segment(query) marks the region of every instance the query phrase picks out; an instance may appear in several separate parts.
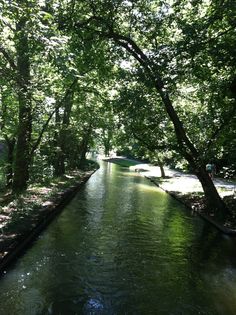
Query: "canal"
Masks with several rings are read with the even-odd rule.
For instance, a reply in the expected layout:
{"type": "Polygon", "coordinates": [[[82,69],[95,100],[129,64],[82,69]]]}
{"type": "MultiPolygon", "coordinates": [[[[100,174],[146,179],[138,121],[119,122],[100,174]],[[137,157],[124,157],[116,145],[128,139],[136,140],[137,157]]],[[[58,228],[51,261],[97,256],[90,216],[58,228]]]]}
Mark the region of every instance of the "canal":
{"type": "Polygon", "coordinates": [[[101,168],[92,177],[72,201],[34,243],[30,249],[22,256],[0,280],[0,315],[43,315],[50,314],[57,315],[94,314],[111,315],[115,314],[144,315],[152,314],[159,315],[189,315],[193,314],[224,315],[236,315],[236,240],[223,235],[197,217],[191,216],[190,211],[155,186],[146,179],[129,170],[110,163],[101,163],[101,168]]]}

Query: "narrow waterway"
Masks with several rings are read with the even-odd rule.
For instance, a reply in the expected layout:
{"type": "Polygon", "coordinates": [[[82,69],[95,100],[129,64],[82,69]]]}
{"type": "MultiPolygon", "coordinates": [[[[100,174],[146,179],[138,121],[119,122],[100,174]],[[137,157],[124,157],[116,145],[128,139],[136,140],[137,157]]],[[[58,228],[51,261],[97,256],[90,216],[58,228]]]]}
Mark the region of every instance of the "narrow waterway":
{"type": "Polygon", "coordinates": [[[193,216],[180,204],[144,178],[126,169],[110,163],[102,163],[100,170],[96,172],[73,200],[37,240],[33,245],[0,280],[0,315],[72,315],[79,314],[126,315],[146,315],[150,314],[161,315],[193,315],[197,314],[220,315],[236,315],[236,243],[235,239],[224,236],[198,218],[193,216]]]}

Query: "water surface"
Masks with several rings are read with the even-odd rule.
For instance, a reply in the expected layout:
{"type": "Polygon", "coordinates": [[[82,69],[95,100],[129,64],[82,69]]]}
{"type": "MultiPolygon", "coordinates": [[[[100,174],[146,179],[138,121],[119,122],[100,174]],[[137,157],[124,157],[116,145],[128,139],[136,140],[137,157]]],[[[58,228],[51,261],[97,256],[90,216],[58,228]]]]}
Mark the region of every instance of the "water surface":
{"type": "Polygon", "coordinates": [[[193,217],[187,209],[151,183],[137,174],[113,164],[102,163],[101,169],[96,172],[73,200],[21,258],[17,262],[0,281],[0,315],[57,315],[94,314],[177,315],[205,314],[212,315],[236,315],[236,270],[235,239],[224,236],[197,217],[193,217]]]}

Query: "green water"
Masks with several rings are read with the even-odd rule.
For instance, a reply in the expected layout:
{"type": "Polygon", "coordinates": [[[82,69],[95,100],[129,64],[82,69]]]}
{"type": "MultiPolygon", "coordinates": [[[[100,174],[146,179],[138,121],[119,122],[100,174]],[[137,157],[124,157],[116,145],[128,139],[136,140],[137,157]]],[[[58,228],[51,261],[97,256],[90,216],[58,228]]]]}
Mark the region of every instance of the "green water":
{"type": "Polygon", "coordinates": [[[99,171],[94,174],[74,199],[30,248],[5,275],[0,282],[0,315],[41,315],[52,314],[57,315],[92,314],[135,314],[180,315],[185,314],[236,315],[236,270],[235,239],[224,236],[198,218],[193,216],[181,205],[144,178],[117,165],[104,163],[99,171]]]}

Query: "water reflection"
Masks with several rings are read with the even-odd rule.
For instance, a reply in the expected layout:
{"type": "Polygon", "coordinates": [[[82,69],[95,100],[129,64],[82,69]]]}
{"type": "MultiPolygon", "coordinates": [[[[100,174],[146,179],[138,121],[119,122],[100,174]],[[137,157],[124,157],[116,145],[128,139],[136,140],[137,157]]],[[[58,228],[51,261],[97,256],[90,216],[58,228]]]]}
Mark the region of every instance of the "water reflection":
{"type": "Polygon", "coordinates": [[[145,179],[132,172],[111,163],[100,169],[89,181],[84,188],[27,253],[0,282],[0,314],[8,315],[47,314],[156,314],[187,314],[232,315],[236,313],[236,262],[234,253],[235,245],[234,239],[226,238],[196,217],[192,217],[189,212],[178,203],[145,179]]]}

